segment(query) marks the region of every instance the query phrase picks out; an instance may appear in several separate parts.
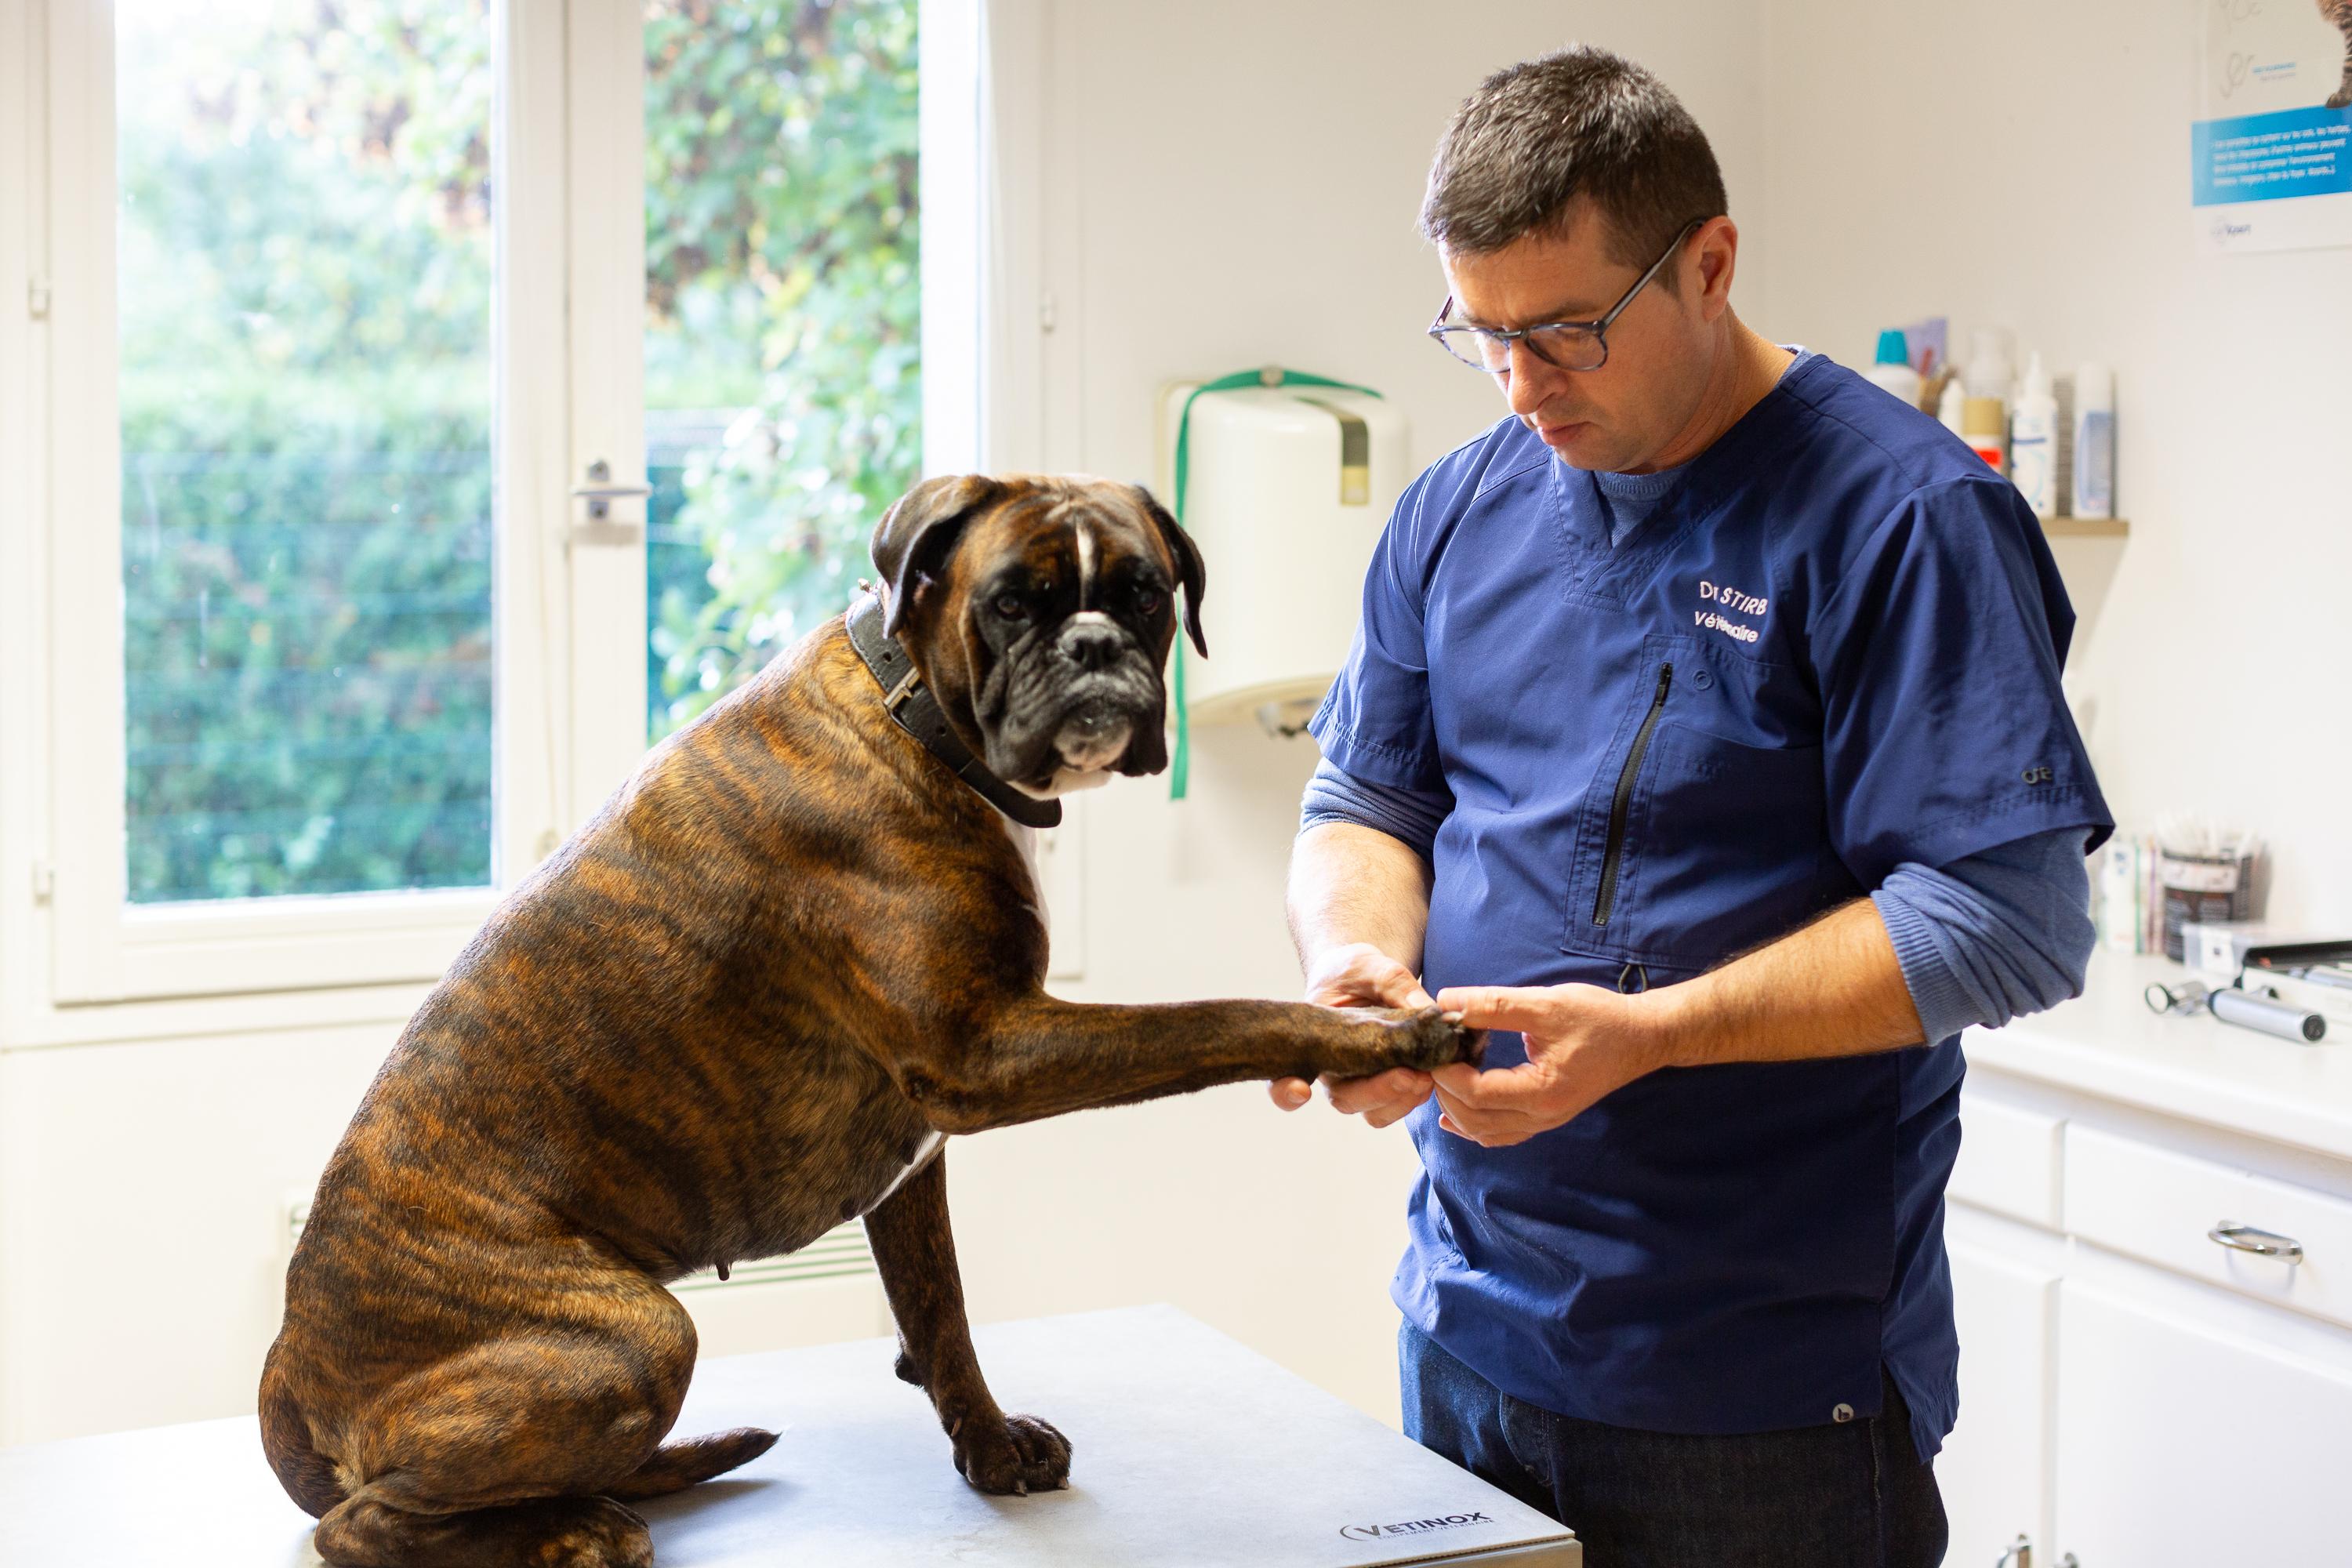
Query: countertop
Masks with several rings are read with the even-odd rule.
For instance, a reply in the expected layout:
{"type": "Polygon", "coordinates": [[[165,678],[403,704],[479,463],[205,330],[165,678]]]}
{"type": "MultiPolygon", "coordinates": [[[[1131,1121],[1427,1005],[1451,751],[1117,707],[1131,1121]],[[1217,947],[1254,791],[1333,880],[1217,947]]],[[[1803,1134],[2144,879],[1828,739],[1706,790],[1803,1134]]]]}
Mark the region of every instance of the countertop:
{"type": "Polygon", "coordinates": [[[2189,972],[2167,959],[2101,953],[2095,956],[2082,997],[1996,1030],[1969,1029],[1962,1041],[1971,1068],[1996,1071],[2282,1144],[2352,1161],[2352,1029],[2331,1020],[2327,1039],[2314,1045],[2284,1040],[2199,1015],[2188,1017],[2159,1016],[2147,1009],[2142,994],[2150,981],[2184,979],[2189,972]]]}

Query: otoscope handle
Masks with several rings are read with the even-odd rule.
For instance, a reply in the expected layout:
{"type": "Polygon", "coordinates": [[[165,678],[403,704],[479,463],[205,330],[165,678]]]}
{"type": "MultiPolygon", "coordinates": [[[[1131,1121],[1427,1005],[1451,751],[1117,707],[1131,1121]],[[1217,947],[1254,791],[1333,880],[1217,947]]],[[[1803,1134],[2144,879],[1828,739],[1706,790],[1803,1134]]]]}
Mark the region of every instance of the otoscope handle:
{"type": "Polygon", "coordinates": [[[2213,990],[2206,1001],[2214,1016],[2221,1020],[2300,1043],[2319,1041],[2325,1037],[2326,1021],[2323,1016],[2233,988],[2213,990]]]}

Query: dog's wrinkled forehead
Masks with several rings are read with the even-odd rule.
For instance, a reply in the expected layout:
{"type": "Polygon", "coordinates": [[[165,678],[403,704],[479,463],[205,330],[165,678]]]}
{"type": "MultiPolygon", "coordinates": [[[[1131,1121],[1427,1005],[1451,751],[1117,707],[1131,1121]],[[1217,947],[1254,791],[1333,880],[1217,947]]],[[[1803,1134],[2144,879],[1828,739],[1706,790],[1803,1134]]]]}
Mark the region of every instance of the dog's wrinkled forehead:
{"type": "Polygon", "coordinates": [[[1008,569],[1024,570],[1034,578],[1076,585],[1081,603],[1091,600],[1095,589],[1117,574],[1145,566],[1156,582],[1172,585],[1175,564],[1140,496],[1130,487],[1115,483],[1056,479],[1014,482],[1010,493],[974,520],[951,564],[950,575],[969,587],[978,587],[1008,569]]]}

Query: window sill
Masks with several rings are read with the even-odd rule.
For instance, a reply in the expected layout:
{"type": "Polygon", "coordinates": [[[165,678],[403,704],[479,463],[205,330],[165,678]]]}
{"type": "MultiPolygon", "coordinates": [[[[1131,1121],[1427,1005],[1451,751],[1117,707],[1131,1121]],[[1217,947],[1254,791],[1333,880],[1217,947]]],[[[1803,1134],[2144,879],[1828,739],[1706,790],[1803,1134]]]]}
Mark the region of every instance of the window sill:
{"type": "MultiPolygon", "coordinates": [[[[404,1020],[504,897],[498,889],[470,889],[354,898],[309,898],[121,908],[104,953],[86,950],[79,973],[103,982],[103,991],[83,995],[67,986],[8,984],[0,992],[21,1003],[0,1011],[0,1050],[404,1020]]],[[[47,951],[35,951],[23,975],[58,977],[47,951]]],[[[61,922],[46,922],[41,949],[61,933],[61,922]]]]}
{"type": "Polygon", "coordinates": [[[58,1047],[329,1028],[370,1024],[395,1026],[404,1023],[431,992],[436,981],[344,986],[58,1006],[31,1005],[0,1016],[0,1053],[58,1047]]]}

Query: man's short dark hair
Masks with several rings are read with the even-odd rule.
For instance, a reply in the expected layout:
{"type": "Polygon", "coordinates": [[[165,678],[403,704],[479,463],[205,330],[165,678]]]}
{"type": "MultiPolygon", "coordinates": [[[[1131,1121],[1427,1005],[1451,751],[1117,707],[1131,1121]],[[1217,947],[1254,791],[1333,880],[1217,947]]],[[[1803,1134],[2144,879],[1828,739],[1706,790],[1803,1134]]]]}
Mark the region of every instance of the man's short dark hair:
{"type": "Polygon", "coordinates": [[[1715,156],[1700,127],[1660,80],[1638,65],[1601,48],[1576,46],[1491,74],[1456,112],[1438,144],[1421,215],[1423,233],[1444,250],[1475,254],[1497,251],[1532,231],[1564,232],[1570,203],[1587,197],[1608,220],[1612,258],[1629,265],[1646,268],[1686,225],[1727,212],[1726,192],[1715,156]]]}

